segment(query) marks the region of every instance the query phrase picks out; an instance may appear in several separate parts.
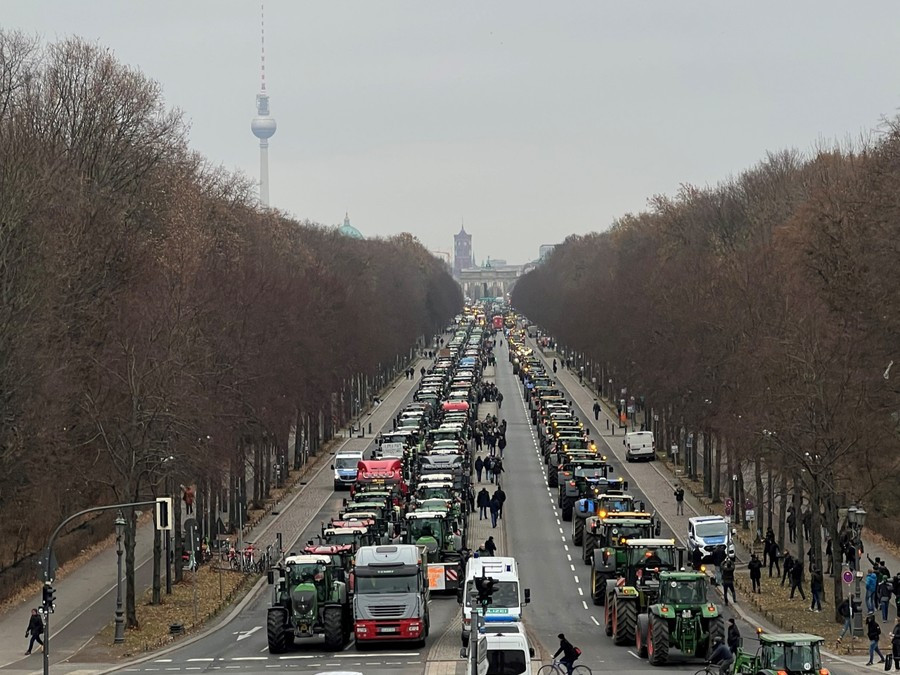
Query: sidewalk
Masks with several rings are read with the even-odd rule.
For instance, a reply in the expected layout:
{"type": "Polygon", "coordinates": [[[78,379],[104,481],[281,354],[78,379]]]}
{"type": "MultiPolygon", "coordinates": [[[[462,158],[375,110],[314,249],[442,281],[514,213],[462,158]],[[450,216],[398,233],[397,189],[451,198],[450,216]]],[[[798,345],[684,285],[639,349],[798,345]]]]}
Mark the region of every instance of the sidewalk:
{"type": "MultiPolygon", "coordinates": [[[[615,411],[602,399],[598,399],[586,384],[579,383],[577,375],[566,368],[559,368],[556,377],[560,384],[569,394],[597,438],[609,448],[609,454],[619,460],[634,482],[648,498],[652,495],[652,505],[655,511],[667,525],[681,545],[685,545],[689,518],[713,513],[706,503],[691,491],[686,491],[684,515],[677,515],[674,494],[675,483],[682,483],[663,462],[627,463],[624,456],[624,429],[617,429],[614,436],[612,432],[615,421],[615,411]],[[594,420],[593,406],[595,399],[601,402],[600,420],[594,420]],[[606,431],[606,419],[610,419],[610,432],[606,431]]],[[[745,597],[728,607],[749,625],[741,632],[746,635],[756,627],[761,627],[768,632],[780,632],[780,628],[760,616],[752,608],[745,597]]],[[[739,561],[749,559],[750,532],[736,539],[736,555],[739,561]]],[[[840,656],[829,652],[828,657],[848,665],[862,667],[867,660],[867,655],[840,656]]],[[[552,357],[548,358],[534,345],[536,354],[550,367],[552,357]]],[[[830,634],[826,640],[826,649],[833,647],[834,642],[830,634]]],[[[834,638],[841,627],[835,624],[834,638]]]]}
{"type": "MultiPolygon", "coordinates": [[[[65,661],[83,648],[89,639],[100,632],[114,618],[116,554],[114,548],[102,553],[57,583],[57,611],[51,615],[51,664],[65,661]]],[[[335,445],[321,452],[304,467],[294,489],[284,495],[282,502],[252,528],[244,529],[245,542],[271,543],[277,531],[282,533],[285,547],[291,546],[320,508],[324,498],[333,491],[332,476],[326,472],[332,454],[340,449],[365,450],[373,441],[375,436],[349,438],[349,429],[341,429],[335,445]],[[315,480],[324,476],[327,480],[315,480]]],[[[27,642],[23,638],[31,609],[41,603],[38,595],[0,618],[0,668],[31,658],[28,669],[40,669],[40,656],[24,657],[27,642]]],[[[383,395],[382,402],[363,417],[363,424],[372,424],[373,432],[380,431],[390,423],[397,410],[418,383],[419,368],[430,366],[431,360],[421,359],[415,363],[416,378],[407,381],[401,374],[383,395]]],[[[136,559],[138,598],[151,583],[152,529],[146,527],[138,530],[136,559]]]]}

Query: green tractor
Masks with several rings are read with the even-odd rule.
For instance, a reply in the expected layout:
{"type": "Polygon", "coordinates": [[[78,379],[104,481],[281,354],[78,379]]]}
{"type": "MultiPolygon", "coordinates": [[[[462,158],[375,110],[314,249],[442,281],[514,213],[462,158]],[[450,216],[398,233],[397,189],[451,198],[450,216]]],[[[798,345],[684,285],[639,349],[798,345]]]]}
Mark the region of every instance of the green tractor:
{"type": "MultiPolygon", "coordinates": [[[[601,484],[591,486],[574,502],[572,510],[572,543],[576,546],[582,546],[586,528],[589,528],[589,521],[599,516],[604,517],[608,514],[619,512],[644,512],[644,502],[636,502],[632,496],[624,493],[627,483],[620,478],[613,481],[605,481],[601,484]],[[612,483],[607,490],[606,483],[612,483]]],[[[592,542],[590,549],[594,547],[592,542]]]]}
{"type": "Polygon", "coordinates": [[[339,651],[349,642],[353,627],[352,608],[340,560],[336,561],[329,555],[299,555],[286,557],[284,565],[269,570],[268,581],[273,587],[273,601],[267,612],[267,640],[270,653],[283,653],[292,647],[295,639],[324,635],[325,648],[330,651],[339,651]]]}
{"type": "Polygon", "coordinates": [[[627,561],[627,542],[632,539],[648,539],[660,535],[659,521],[649,514],[641,512],[623,512],[594,517],[587,519],[584,533],[582,551],[582,560],[591,566],[591,596],[595,605],[604,605],[606,600],[607,582],[624,575],[627,561]]]}
{"type": "Polygon", "coordinates": [[[635,645],[637,620],[639,615],[646,612],[649,607],[657,602],[660,590],[659,575],[666,571],[674,571],[680,568],[683,561],[683,549],[676,548],[674,539],[630,539],[623,544],[625,561],[619,577],[607,580],[604,616],[606,634],[612,637],[615,645],[635,645]]]}
{"type": "Polygon", "coordinates": [[[820,650],[825,638],[810,634],[793,633],[779,634],[759,633],[759,649],[755,654],[738,649],[733,668],[734,675],[827,675],[828,671],[822,665],[820,650]]]}
{"type": "Polygon", "coordinates": [[[636,627],[636,645],[639,656],[648,658],[651,665],[660,666],[668,662],[670,649],[677,648],[684,656],[704,658],[708,657],[713,640],[717,637],[725,639],[725,625],[716,605],[707,600],[708,581],[704,573],[692,571],[675,571],[659,573],[659,590],[655,603],[649,606],[647,612],[638,615],[636,627]]]}

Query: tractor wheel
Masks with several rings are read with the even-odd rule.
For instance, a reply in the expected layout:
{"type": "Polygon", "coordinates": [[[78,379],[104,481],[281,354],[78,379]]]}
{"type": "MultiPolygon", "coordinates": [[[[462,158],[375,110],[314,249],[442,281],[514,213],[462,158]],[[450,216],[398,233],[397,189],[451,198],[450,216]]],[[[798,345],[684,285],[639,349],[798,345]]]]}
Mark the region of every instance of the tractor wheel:
{"type": "Polygon", "coordinates": [[[649,636],[647,648],[649,661],[651,665],[658,666],[665,665],[668,660],[670,640],[668,621],[652,614],[649,621],[649,636]]]}
{"type": "Polygon", "coordinates": [[[635,631],[637,615],[637,602],[623,597],[616,597],[613,612],[613,632],[614,644],[619,645],[633,645],[635,642],[635,631]]]}
{"type": "Polygon", "coordinates": [[[574,545],[578,546],[582,545],[584,529],[584,519],[575,517],[573,521],[572,536],[572,541],[574,545]]]}
{"type": "Polygon", "coordinates": [[[712,645],[715,638],[720,637],[724,643],[726,633],[724,620],[722,615],[709,619],[708,630],[709,634],[705,645],[699,645],[697,656],[708,655],[712,650],[712,645]]]}
{"type": "Polygon", "coordinates": [[[614,595],[610,594],[609,596],[605,596],[604,619],[606,635],[612,637],[613,635],[613,619],[614,595]]]}
{"type": "Polygon", "coordinates": [[[345,629],[343,625],[343,610],[339,607],[326,607],[323,612],[324,635],[325,639],[324,645],[326,650],[331,651],[337,651],[342,649],[344,645],[344,641],[345,629]]]}
{"type": "Polygon", "coordinates": [[[636,631],[635,636],[636,652],[640,658],[647,658],[648,651],[647,646],[647,641],[649,633],[649,614],[645,613],[640,613],[637,618],[636,631]]]}
{"type": "Polygon", "coordinates": [[[585,564],[592,564],[593,552],[596,547],[596,536],[588,529],[584,529],[582,540],[582,559],[585,564]]]}
{"type": "Polygon", "coordinates": [[[548,473],[548,486],[552,488],[558,487],[558,482],[557,467],[550,466],[548,473]]]}
{"type": "Polygon", "coordinates": [[[284,608],[276,607],[268,608],[266,630],[267,628],[267,640],[269,652],[273,654],[279,654],[285,652],[293,641],[291,631],[288,622],[288,611],[284,608]]]}
{"type": "Polygon", "coordinates": [[[571,521],[573,518],[573,511],[574,503],[572,499],[568,497],[563,497],[561,509],[562,511],[562,520],[567,521],[571,521]]]}
{"type": "Polygon", "coordinates": [[[606,604],[606,577],[600,575],[594,570],[591,571],[591,594],[594,605],[602,606],[606,604]]]}

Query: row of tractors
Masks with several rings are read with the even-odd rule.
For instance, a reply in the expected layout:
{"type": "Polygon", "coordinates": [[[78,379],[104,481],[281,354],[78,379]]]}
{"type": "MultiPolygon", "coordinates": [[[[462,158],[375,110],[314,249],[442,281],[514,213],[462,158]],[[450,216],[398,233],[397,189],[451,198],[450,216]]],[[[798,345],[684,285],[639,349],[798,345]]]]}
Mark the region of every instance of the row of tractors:
{"type": "MultiPolygon", "coordinates": [[[[272,595],[266,624],[269,652],[287,652],[299,639],[323,636],[326,650],[342,650],[353,636],[359,650],[372,642],[407,641],[423,645],[430,629],[429,602],[431,592],[446,591],[454,597],[463,575],[461,556],[466,544],[469,514],[465,498],[471,471],[468,445],[471,421],[477,410],[476,390],[482,374],[485,330],[466,317],[461,318],[445,348],[441,349],[431,370],[424,374],[412,399],[358,459],[354,479],[337,515],[321,525],[319,534],[268,572],[272,595]]],[[[338,453],[336,459],[346,459],[347,453],[338,453]]]]}

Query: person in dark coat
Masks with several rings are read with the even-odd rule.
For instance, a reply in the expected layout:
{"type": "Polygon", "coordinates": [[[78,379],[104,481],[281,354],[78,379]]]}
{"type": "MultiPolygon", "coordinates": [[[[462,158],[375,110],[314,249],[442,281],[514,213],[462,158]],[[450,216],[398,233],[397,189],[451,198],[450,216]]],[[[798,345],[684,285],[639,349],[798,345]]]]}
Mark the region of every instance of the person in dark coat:
{"type": "Polygon", "coordinates": [[[742,644],[742,638],[734,618],[728,619],[727,638],[727,644],[732,653],[736,655],[738,650],[742,644]]]}
{"type": "Polygon", "coordinates": [[[722,562],[721,569],[721,576],[724,600],[724,604],[728,606],[728,595],[730,590],[732,601],[736,603],[736,597],[734,584],[735,578],[735,564],[733,558],[729,556],[722,562]]]}
{"type": "Polygon", "coordinates": [[[476,503],[479,509],[479,520],[487,518],[487,510],[490,506],[491,496],[486,488],[482,488],[478,494],[476,503]]]}
{"type": "Polygon", "coordinates": [[[491,498],[496,498],[499,503],[499,507],[498,518],[502,519],[502,513],[503,509],[506,499],[506,494],[498,484],[498,486],[491,498]]]}
{"type": "Polygon", "coordinates": [[[498,457],[493,460],[492,466],[493,473],[496,484],[499,488],[501,479],[501,473],[504,472],[503,461],[498,457]]]}
{"type": "Polygon", "coordinates": [[[466,497],[468,506],[471,513],[475,513],[475,498],[476,498],[474,490],[472,486],[468,485],[466,489],[466,497]]]}
{"type": "Polygon", "coordinates": [[[796,559],[793,564],[790,575],[791,581],[790,594],[790,598],[793,599],[795,590],[799,592],[801,597],[805,600],[805,595],[802,584],[803,580],[804,566],[802,560],[796,559]]]}
{"type": "Polygon", "coordinates": [[[752,585],[752,592],[761,593],[761,572],[763,565],[755,553],[751,555],[751,559],[748,564],[749,573],[752,585]]]}
{"type": "Polygon", "coordinates": [[[484,469],[484,462],[482,458],[478,456],[474,463],[474,467],[476,472],[477,482],[480,483],[482,477],[482,473],[484,469]]]}
{"type": "Polygon", "coordinates": [[[500,454],[500,458],[502,459],[504,452],[507,443],[505,435],[500,434],[498,438],[497,445],[500,454]]]}
{"type": "MultiPolygon", "coordinates": [[[[891,633],[892,650],[891,655],[893,662],[893,664],[897,670],[900,670],[900,615],[897,616],[894,627],[891,633]]],[[[886,670],[890,670],[890,664],[886,664],[886,670]]]]}
{"type": "Polygon", "coordinates": [[[35,641],[43,648],[43,642],[41,636],[44,630],[43,621],[37,609],[32,609],[31,614],[25,635],[26,638],[30,637],[28,648],[24,655],[31,655],[35,641]]]}
{"type": "Polygon", "coordinates": [[[771,550],[771,544],[775,542],[775,536],[774,532],[770,526],[766,533],[763,544],[763,556],[762,565],[765,566],[768,564],[769,558],[769,554],[771,550]]]}
{"type": "Polygon", "coordinates": [[[810,581],[811,593],[811,603],[810,610],[820,612],[821,610],[821,600],[824,589],[824,578],[821,570],[814,566],[811,569],[810,581]]]}
{"type": "Polygon", "coordinates": [[[492,525],[492,528],[496,528],[500,510],[501,506],[500,502],[495,493],[495,495],[490,498],[489,506],[492,525]]]}
{"type": "Polygon", "coordinates": [[[493,456],[489,456],[484,459],[483,467],[486,474],[486,478],[492,483],[494,482],[494,478],[493,467],[494,460],[493,456]]]}
{"type": "Polygon", "coordinates": [[[565,637],[563,633],[559,633],[558,638],[560,641],[560,646],[553,656],[554,659],[558,657],[561,653],[564,657],[560,660],[560,664],[566,667],[567,671],[567,675],[572,675],[574,662],[578,659],[578,654],[575,648],[565,637]]]}
{"type": "Polygon", "coordinates": [[[484,545],[484,548],[487,555],[492,557],[496,555],[497,547],[494,541],[493,536],[489,536],[484,545]]]}
{"type": "Polygon", "coordinates": [[[791,579],[791,571],[794,565],[794,559],[790,553],[791,552],[786,552],[784,556],[783,563],[783,572],[781,580],[781,584],[782,588],[785,584],[785,581],[791,579]]]}
{"type": "Polygon", "coordinates": [[[768,565],[770,579],[773,575],[772,571],[774,567],[778,576],[781,576],[780,555],[780,548],[777,542],[773,540],[770,544],[769,553],[769,561],[768,565]]]}
{"type": "Polygon", "coordinates": [[[699,571],[702,565],[702,554],[698,546],[692,551],[691,556],[691,560],[692,566],[695,571],[699,571]]]}
{"type": "Polygon", "coordinates": [[[869,659],[866,665],[873,665],[874,654],[878,653],[879,659],[879,663],[885,663],[885,658],[879,647],[879,639],[881,635],[881,628],[874,614],[869,614],[866,620],[866,624],[867,636],[870,641],[869,650],[869,659]]]}

